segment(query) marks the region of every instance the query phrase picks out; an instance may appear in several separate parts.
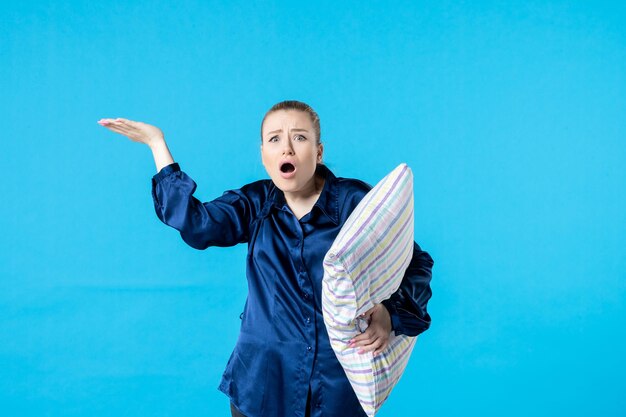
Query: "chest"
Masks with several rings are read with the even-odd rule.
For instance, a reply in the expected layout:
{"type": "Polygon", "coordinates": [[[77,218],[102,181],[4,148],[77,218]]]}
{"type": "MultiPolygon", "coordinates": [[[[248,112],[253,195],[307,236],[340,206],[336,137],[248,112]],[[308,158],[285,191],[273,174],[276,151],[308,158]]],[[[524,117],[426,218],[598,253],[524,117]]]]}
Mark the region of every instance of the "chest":
{"type": "Polygon", "coordinates": [[[323,274],[323,259],[340,230],[340,226],[329,219],[324,213],[313,210],[298,220],[294,213],[287,209],[275,211],[257,222],[251,236],[248,249],[248,256],[253,267],[266,275],[274,273],[281,278],[287,278],[298,274],[307,275],[317,281],[321,281],[323,274]]]}

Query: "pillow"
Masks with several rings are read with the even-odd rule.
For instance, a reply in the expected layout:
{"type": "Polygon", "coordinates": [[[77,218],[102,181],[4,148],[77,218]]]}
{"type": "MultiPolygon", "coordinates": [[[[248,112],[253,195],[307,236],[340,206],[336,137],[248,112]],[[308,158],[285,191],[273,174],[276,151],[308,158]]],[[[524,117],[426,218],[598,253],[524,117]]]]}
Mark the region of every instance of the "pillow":
{"type": "Polygon", "coordinates": [[[398,288],[412,257],[413,249],[413,176],[409,167],[403,162],[386,176],[367,193],[345,222],[323,261],[324,273],[322,284],[322,296],[323,316],[332,347],[348,378],[367,416],[374,416],[402,375],[417,338],[391,333],[388,347],[375,358],[372,352],[358,354],[359,347],[350,348],[348,342],[366,328],[367,324],[359,316],[381,301],[389,298],[398,288]]]}

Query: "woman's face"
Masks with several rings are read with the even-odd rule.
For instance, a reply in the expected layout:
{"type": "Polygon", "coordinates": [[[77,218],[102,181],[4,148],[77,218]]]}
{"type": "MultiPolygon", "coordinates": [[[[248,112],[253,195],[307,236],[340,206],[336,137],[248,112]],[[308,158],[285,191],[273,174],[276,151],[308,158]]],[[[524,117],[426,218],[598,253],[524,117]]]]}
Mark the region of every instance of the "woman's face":
{"type": "Polygon", "coordinates": [[[316,132],[308,113],[297,110],[280,110],[271,113],[267,116],[263,125],[261,151],[263,164],[274,184],[285,193],[297,193],[303,191],[307,192],[314,184],[314,176],[317,163],[322,161],[323,145],[316,145],[316,132]]]}

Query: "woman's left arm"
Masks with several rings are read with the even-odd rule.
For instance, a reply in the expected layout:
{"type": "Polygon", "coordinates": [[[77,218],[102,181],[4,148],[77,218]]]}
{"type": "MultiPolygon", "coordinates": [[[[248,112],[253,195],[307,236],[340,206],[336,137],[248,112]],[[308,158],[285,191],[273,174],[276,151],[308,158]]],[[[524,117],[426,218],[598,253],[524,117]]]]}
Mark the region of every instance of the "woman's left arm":
{"type": "Polygon", "coordinates": [[[432,269],[434,262],[430,255],[426,252],[421,250],[420,246],[415,241],[412,259],[406,271],[399,288],[389,299],[383,300],[382,304],[386,307],[390,315],[393,329],[396,335],[403,334],[409,336],[416,336],[428,329],[431,323],[431,318],[427,311],[427,304],[432,294],[430,283],[432,276],[432,269]]]}
{"type": "Polygon", "coordinates": [[[415,241],[412,258],[397,291],[391,295],[389,299],[384,300],[367,311],[362,315],[368,320],[369,325],[365,332],[357,336],[350,341],[350,347],[360,347],[359,353],[364,353],[372,351],[376,355],[384,350],[389,342],[391,331],[395,331],[396,335],[416,336],[428,329],[431,323],[431,319],[427,311],[427,304],[432,294],[430,286],[432,269],[434,262],[428,253],[422,250],[415,241]]]}

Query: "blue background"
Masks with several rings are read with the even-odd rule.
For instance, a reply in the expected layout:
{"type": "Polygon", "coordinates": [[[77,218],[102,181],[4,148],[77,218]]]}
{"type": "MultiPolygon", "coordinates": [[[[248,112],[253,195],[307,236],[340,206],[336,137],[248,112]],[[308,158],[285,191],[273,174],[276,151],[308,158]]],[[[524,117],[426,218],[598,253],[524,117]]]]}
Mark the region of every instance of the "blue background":
{"type": "Polygon", "coordinates": [[[288,98],[311,103],[321,117],[326,164],[338,175],[376,182],[401,162],[407,162],[415,175],[415,239],[435,260],[430,309],[434,325],[420,338],[405,374],[379,416],[550,416],[625,416],[624,377],[626,370],[626,169],[626,9],[621,2],[290,2],[120,1],[98,2],[34,1],[0,5],[1,234],[0,269],[0,413],[4,416],[229,416],[227,399],[216,387],[236,339],[245,296],[244,246],[197,251],[185,245],[178,233],[156,219],[150,192],[155,167],[149,149],[95,123],[102,117],[123,117],[158,125],[164,132],[175,159],[198,184],[197,196],[205,201],[266,175],[259,157],[259,129],[262,116],[272,104],[288,98]]]}

